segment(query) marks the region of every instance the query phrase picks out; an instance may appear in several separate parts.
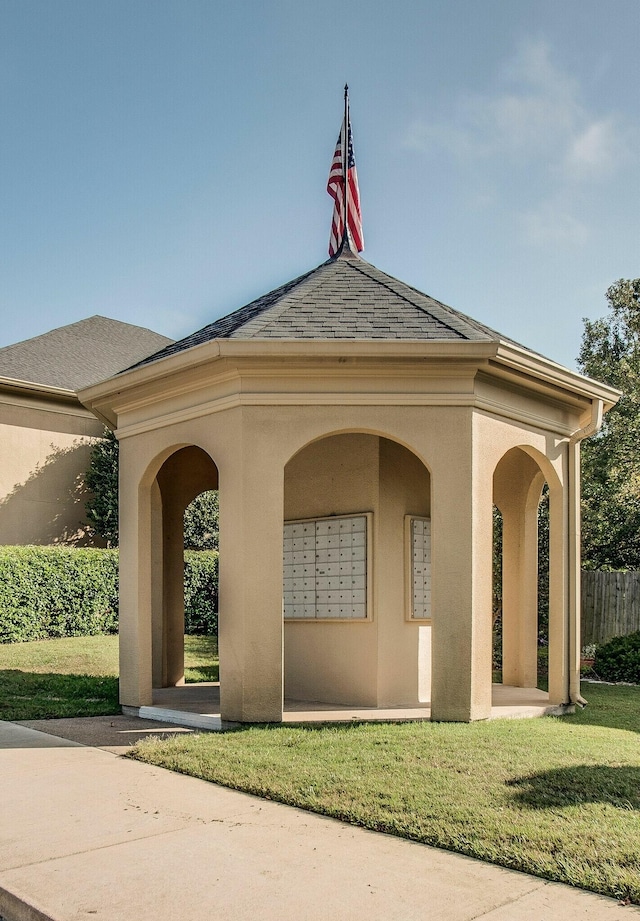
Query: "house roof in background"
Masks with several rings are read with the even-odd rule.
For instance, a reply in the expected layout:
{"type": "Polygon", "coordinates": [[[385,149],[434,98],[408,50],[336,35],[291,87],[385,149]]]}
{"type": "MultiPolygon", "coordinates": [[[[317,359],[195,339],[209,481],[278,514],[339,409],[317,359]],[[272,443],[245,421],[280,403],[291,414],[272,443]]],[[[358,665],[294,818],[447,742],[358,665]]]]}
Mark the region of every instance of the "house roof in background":
{"type": "Polygon", "coordinates": [[[0,377],[40,385],[76,391],[110,377],[155,352],[171,344],[173,340],[145,328],[96,315],[69,325],[58,328],[39,336],[0,348],[0,377]]]}
{"type": "Polygon", "coordinates": [[[286,340],[331,339],[362,340],[499,341],[515,343],[499,333],[383,272],[348,250],[344,250],[339,256],[328,260],[316,268],[139,362],[142,366],[216,339],[282,339],[286,340]]]}

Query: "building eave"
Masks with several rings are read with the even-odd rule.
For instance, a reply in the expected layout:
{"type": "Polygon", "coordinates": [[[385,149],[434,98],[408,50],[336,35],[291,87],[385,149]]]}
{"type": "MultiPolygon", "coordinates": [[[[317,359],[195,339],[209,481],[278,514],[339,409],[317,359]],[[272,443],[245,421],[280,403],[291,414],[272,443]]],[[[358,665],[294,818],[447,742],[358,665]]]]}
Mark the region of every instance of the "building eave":
{"type": "Polygon", "coordinates": [[[621,391],[571,370],[551,360],[509,343],[501,341],[496,352],[495,367],[536,380],[589,400],[602,400],[606,412],[618,402],[621,395],[621,391]]]}
{"type": "Polygon", "coordinates": [[[67,388],[62,388],[29,381],[25,381],[7,377],[0,377],[0,391],[36,396],[42,399],[54,400],[59,402],[72,403],[78,404],[80,402],[75,391],[67,388]]]}
{"type": "Polygon", "coordinates": [[[188,374],[190,379],[203,376],[204,366],[223,362],[232,366],[254,367],[258,362],[276,367],[279,361],[286,361],[288,366],[331,362],[365,364],[408,364],[419,366],[421,362],[433,361],[440,366],[449,362],[455,367],[463,363],[494,376],[578,406],[600,399],[607,410],[616,403],[620,395],[617,390],[592,380],[525,349],[501,340],[444,340],[262,339],[216,339],[119,374],[78,392],[78,399],[110,427],[117,427],[119,409],[125,405],[162,399],[157,390],[159,381],[166,385],[166,392],[173,392],[181,386],[181,379],[188,374]]]}

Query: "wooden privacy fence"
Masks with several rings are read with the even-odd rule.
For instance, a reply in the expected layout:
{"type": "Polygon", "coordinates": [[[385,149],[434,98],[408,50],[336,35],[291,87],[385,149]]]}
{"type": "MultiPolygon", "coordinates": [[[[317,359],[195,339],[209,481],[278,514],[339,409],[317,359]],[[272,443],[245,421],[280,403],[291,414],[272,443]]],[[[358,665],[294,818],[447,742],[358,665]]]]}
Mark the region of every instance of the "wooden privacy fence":
{"type": "Polygon", "coordinates": [[[582,607],[581,612],[582,636],[581,642],[583,646],[594,643],[602,643],[615,636],[622,636],[640,630],[640,572],[582,571],[581,578],[582,607]]]}

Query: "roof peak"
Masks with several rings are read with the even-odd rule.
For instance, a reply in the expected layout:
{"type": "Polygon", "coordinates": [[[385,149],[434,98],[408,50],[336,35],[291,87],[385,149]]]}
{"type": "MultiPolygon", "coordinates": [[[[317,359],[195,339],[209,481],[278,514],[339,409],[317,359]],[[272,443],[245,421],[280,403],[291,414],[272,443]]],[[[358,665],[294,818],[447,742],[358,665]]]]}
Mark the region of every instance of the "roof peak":
{"type": "Polygon", "coordinates": [[[139,362],[144,365],[217,339],[290,340],[396,340],[513,342],[509,338],[376,268],[346,244],[333,256],[313,269],[139,362]]]}
{"type": "Polygon", "coordinates": [[[351,260],[364,261],[355,247],[351,238],[351,235],[348,230],[345,234],[338,250],[334,256],[330,257],[330,262],[341,259],[346,260],[351,260]]]}

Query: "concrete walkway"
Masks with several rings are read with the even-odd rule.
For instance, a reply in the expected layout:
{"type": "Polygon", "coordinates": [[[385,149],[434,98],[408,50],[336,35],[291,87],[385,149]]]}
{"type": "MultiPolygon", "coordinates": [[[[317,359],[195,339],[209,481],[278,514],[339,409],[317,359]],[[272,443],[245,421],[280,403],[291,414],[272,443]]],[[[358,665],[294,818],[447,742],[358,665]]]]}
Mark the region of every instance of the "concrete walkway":
{"type": "Polygon", "coordinates": [[[640,910],[604,898],[396,838],[367,831],[122,758],[123,739],[168,729],[118,717],[94,720],[54,721],[47,725],[59,733],[102,741],[110,750],[82,744],[23,725],[0,722],[0,915],[8,921],[94,921],[326,921],[478,921],[629,921],[640,918],[640,910]]]}

